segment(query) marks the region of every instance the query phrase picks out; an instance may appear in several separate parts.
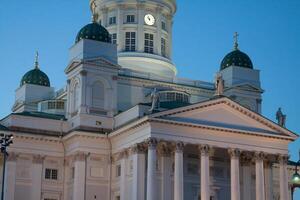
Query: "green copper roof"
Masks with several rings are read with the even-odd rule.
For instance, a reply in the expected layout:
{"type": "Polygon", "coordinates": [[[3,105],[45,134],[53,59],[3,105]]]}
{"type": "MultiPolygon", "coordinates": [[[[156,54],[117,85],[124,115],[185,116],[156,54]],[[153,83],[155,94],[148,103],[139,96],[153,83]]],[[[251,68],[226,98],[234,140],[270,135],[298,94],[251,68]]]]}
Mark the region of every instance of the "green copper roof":
{"type": "Polygon", "coordinates": [[[13,115],[17,115],[26,116],[32,117],[43,118],[57,120],[66,120],[65,116],[63,115],[54,114],[41,112],[31,112],[25,111],[21,113],[13,113],[13,115]]]}
{"type": "Polygon", "coordinates": [[[37,85],[50,87],[50,82],[48,76],[43,72],[39,69],[35,69],[31,70],[24,75],[21,81],[20,86],[23,86],[25,84],[32,84],[37,85]]]}
{"type": "Polygon", "coordinates": [[[35,63],[35,67],[34,69],[27,72],[22,78],[20,84],[20,86],[23,86],[25,84],[31,84],[43,86],[50,87],[50,82],[48,77],[44,72],[39,69],[38,55],[38,51],[36,54],[35,63]]]}
{"type": "Polygon", "coordinates": [[[88,39],[93,40],[110,43],[110,35],[108,31],[102,26],[99,23],[93,22],[89,24],[88,24],[81,29],[78,33],[76,37],[75,43],[79,42],[82,39],[88,39]]]}
{"type": "Polygon", "coordinates": [[[235,50],[226,55],[222,61],[221,64],[220,70],[222,70],[228,67],[232,66],[236,66],[253,69],[253,65],[251,60],[248,55],[237,49],[238,50],[235,50]]]}

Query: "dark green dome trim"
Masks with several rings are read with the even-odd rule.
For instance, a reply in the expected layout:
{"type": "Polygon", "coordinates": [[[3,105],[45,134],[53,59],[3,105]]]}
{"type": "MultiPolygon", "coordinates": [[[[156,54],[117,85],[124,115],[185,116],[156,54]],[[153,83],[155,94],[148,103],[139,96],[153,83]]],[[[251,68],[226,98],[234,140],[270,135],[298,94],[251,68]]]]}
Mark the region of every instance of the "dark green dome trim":
{"type": "Polygon", "coordinates": [[[220,71],[228,67],[233,66],[237,66],[246,68],[253,69],[253,65],[251,60],[248,55],[241,51],[237,49],[236,49],[225,56],[221,63],[220,71]]]}
{"type": "Polygon", "coordinates": [[[50,82],[48,76],[43,72],[40,69],[36,68],[32,70],[31,70],[24,75],[21,81],[20,86],[23,86],[25,84],[31,84],[43,86],[50,87],[50,82]]]}
{"type": "Polygon", "coordinates": [[[75,43],[79,42],[82,39],[87,39],[99,41],[109,43],[111,42],[111,40],[109,32],[102,26],[98,23],[95,22],[88,24],[81,29],[78,33],[76,37],[75,43]]]}

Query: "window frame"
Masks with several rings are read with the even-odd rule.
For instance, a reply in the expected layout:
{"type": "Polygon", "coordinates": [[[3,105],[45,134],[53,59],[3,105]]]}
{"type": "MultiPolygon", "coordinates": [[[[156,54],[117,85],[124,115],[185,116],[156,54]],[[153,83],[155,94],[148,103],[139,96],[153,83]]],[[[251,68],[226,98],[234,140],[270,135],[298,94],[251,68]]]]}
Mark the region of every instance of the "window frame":
{"type": "Polygon", "coordinates": [[[127,31],[129,32],[125,32],[125,52],[132,52],[136,51],[136,34],[137,36],[136,32],[132,31],[127,31]]]}
{"type": "Polygon", "coordinates": [[[154,54],[154,34],[150,33],[144,33],[144,51],[145,53],[154,54]]]}

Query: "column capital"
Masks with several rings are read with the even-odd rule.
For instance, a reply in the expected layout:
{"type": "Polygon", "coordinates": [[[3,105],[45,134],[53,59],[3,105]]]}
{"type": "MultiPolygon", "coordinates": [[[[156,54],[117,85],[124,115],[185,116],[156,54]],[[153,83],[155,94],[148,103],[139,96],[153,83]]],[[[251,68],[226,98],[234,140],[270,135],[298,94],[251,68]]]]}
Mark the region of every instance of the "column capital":
{"type": "Polygon", "coordinates": [[[172,152],[171,145],[169,142],[161,142],[158,148],[158,150],[159,154],[163,157],[170,157],[172,152]]]}
{"type": "Polygon", "coordinates": [[[32,163],[37,164],[42,164],[45,158],[45,156],[41,155],[33,155],[32,163]]]}
{"type": "Polygon", "coordinates": [[[239,158],[241,154],[241,150],[239,149],[235,149],[231,148],[227,150],[229,151],[228,152],[231,158],[239,158]]]}
{"type": "Polygon", "coordinates": [[[185,145],[183,142],[176,142],[175,145],[175,151],[179,153],[182,153],[185,145]]]}
{"type": "Polygon", "coordinates": [[[74,154],[73,160],[76,161],[85,161],[87,154],[84,152],[76,152],[78,153],[74,154]]]}
{"type": "Polygon", "coordinates": [[[207,156],[209,153],[211,149],[209,145],[199,145],[198,148],[201,154],[202,155],[203,155],[207,156]]]}
{"type": "Polygon", "coordinates": [[[128,157],[128,151],[129,150],[125,149],[124,150],[118,153],[117,154],[117,158],[118,160],[125,159],[128,157]]]}
{"type": "Polygon", "coordinates": [[[133,154],[144,154],[146,150],[145,145],[142,143],[138,143],[140,144],[135,144],[131,147],[130,148],[130,153],[133,154]]]}
{"type": "Polygon", "coordinates": [[[277,156],[277,159],[280,164],[287,164],[289,157],[289,155],[285,154],[281,154],[277,156]]]}
{"type": "Polygon", "coordinates": [[[14,152],[8,152],[7,161],[16,161],[19,156],[19,154],[14,152]]]}
{"type": "Polygon", "coordinates": [[[245,165],[243,166],[250,165],[253,161],[253,154],[250,152],[242,152],[240,158],[241,156],[241,165],[245,165]]]}
{"type": "Polygon", "coordinates": [[[139,2],[139,4],[138,2],[136,6],[137,8],[138,9],[144,9],[145,8],[145,4],[143,2],[139,2]]]}
{"type": "Polygon", "coordinates": [[[265,158],[266,154],[263,152],[256,152],[255,151],[254,156],[255,161],[263,161],[265,158]]]}
{"type": "Polygon", "coordinates": [[[82,70],[81,72],[80,70],[80,74],[83,76],[86,76],[88,72],[86,70],[82,70]]]}
{"type": "Polygon", "coordinates": [[[146,142],[148,146],[148,149],[156,149],[156,145],[157,147],[158,142],[156,138],[151,137],[147,139],[146,142]]]}

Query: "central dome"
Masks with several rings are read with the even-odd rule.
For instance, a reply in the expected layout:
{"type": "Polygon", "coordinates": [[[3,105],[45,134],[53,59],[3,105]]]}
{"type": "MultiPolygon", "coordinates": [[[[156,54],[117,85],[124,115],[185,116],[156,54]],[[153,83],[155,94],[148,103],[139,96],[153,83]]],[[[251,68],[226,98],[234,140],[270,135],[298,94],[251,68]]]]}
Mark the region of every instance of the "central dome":
{"type": "Polygon", "coordinates": [[[102,26],[99,23],[93,22],[89,24],[88,24],[81,29],[78,33],[76,37],[75,43],[79,42],[82,39],[87,39],[99,41],[103,42],[110,43],[110,35],[108,31],[102,26]]]}
{"type": "Polygon", "coordinates": [[[222,61],[221,64],[220,70],[222,70],[228,67],[232,66],[236,66],[253,69],[253,65],[251,60],[247,54],[237,49],[235,49],[235,50],[227,54],[222,61]]]}

